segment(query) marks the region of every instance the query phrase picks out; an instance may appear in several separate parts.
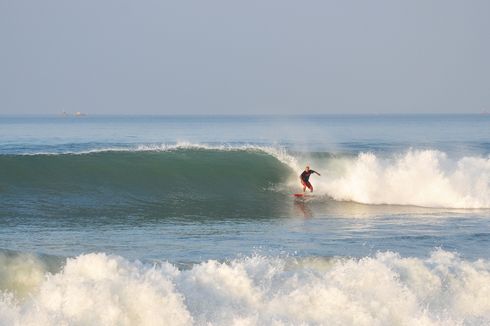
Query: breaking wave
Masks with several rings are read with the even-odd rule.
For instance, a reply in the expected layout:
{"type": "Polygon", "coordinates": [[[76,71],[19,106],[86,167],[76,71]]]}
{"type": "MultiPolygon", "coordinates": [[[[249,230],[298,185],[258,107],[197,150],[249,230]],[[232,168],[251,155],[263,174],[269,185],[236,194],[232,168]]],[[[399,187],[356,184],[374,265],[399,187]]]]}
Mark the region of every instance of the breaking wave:
{"type": "Polygon", "coordinates": [[[96,200],[101,197],[122,198],[131,197],[146,200],[166,201],[171,206],[170,198],[185,201],[192,206],[192,201],[197,199],[208,202],[226,200],[230,207],[252,197],[253,202],[276,201],[300,189],[298,176],[306,164],[322,173],[321,177],[313,176],[311,180],[318,194],[341,201],[352,201],[367,204],[412,205],[428,207],[461,208],[490,208],[490,158],[473,156],[455,159],[438,150],[409,150],[405,153],[382,155],[368,152],[355,155],[338,155],[330,153],[304,153],[292,152],[280,147],[249,145],[236,146],[180,143],[156,145],[139,145],[129,148],[103,148],[73,153],[50,153],[27,155],[0,155],[0,194],[23,194],[32,198],[46,194],[87,196],[96,200]]]}
{"type": "Polygon", "coordinates": [[[490,158],[478,157],[464,157],[460,159],[451,159],[443,152],[432,150],[409,150],[408,152],[390,157],[378,157],[372,153],[362,153],[353,159],[341,159],[335,160],[327,165],[328,178],[316,180],[320,181],[318,189],[337,200],[353,201],[368,204],[380,204],[413,205],[428,207],[463,208],[490,208],[490,158]]]}
{"type": "Polygon", "coordinates": [[[149,265],[101,253],[88,254],[68,259],[61,269],[51,273],[46,270],[46,264],[29,256],[22,266],[23,253],[15,260],[2,264],[0,270],[6,281],[1,284],[0,311],[0,324],[7,325],[212,325],[300,325],[309,324],[348,325],[482,325],[490,323],[490,262],[486,260],[468,261],[451,252],[436,250],[427,258],[403,258],[391,251],[360,259],[346,258],[294,258],[254,256],[223,262],[211,260],[180,269],[176,265],[166,262],[149,265]],[[18,276],[18,270],[23,270],[22,277],[18,276]]]}

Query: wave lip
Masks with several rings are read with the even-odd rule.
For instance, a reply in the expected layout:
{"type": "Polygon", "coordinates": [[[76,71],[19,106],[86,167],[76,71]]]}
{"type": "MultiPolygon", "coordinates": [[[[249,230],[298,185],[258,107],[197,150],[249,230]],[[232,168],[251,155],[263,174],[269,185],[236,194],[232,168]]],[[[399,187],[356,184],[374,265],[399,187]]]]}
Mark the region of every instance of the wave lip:
{"type": "Polygon", "coordinates": [[[31,289],[31,295],[20,299],[3,291],[0,300],[0,324],[42,325],[71,324],[129,325],[152,324],[179,325],[289,325],[312,324],[347,325],[383,325],[402,324],[425,325],[454,325],[459,324],[484,325],[490,323],[490,262],[486,260],[466,261],[453,253],[437,249],[427,259],[403,258],[392,252],[386,252],[362,259],[313,257],[308,259],[253,256],[222,263],[215,261],[202,262],[186,270],[180,270],[168,262],[150,266],[101,253],[82,255],[68,260],[60,272],[46,275],[42,281],[31,289]]]}
{"type": "Polygon", "coordinates": [[[37,155],[64,155],[69,154],[80,155],[96,153],[115,152],[163,152],[181,150],[205,150],[228,151],[259,151],[268,153],[274,156],[287,155],[287,152],[285,148],[281,146],[271,146],[251,144],[217,144],[195,143],[184,141],[173,143],[162,143],[146,144],[124,145],[120,145],[102,146],[89,149],[67,150],[45,151],[35,151],[22,153],[4,154],[2,155],[24,155],[28,156],[37,155]]]}

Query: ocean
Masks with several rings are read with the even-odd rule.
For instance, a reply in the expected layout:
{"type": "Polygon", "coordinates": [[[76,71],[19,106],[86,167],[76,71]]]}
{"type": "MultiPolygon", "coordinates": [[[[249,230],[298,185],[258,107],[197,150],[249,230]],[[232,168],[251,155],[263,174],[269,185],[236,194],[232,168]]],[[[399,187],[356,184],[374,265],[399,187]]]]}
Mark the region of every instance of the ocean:
{"type": "Polygon", "coordinates": [[[423,115],[183,116],[0,116],[0,325],[490,325],[490,115],[423,115]],[[310,177],[315,192],[303,199],[292,196],[302,190],[298,177],[307,165],[321,174],[310,177]]]}

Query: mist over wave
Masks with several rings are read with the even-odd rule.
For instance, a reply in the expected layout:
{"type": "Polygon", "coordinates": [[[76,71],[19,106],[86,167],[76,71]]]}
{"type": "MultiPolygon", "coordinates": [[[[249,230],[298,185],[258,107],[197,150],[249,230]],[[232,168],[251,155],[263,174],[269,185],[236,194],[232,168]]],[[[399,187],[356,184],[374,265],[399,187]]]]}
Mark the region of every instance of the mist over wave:
{"type": "Polygon", "coordinates": [[[323,178],[316,178],[314,183],[318,183],[318,191],[327,194],[337,200],[345,200],[368,204],[382,204],[413,205],[429,207],[464,208],[490,208],[490,158],[478,157],[464,157],[456,160],[448,158],[447,154],[434,150],[410,150],[405,153],[386,157],[379,157],[372,153],[360,153],[355,159],[338,159],[325,165],[327,177],[323,178]]]}
{"type": "Polygon", "coordinates": [[[345,325],[484,325],[490,323],[490,262],[486,260],[468,261],[461,259],[457,254],[437,249],[427,259],[403,258],[392,252],[379,253],[375,256],[360,259],[342,258],[308,258],[251,256],[224,262],[211,260],[181,269],[167,262],[149,265],[101,253],[88,254],[68,259],[60,271],[46,273],[46,264],[29,256],[22,267],[23,253],[16,259],[4,260],[0,270],[7,280],[13,280],[11,284],[1,283],[0,324],[39,325],[194,325],[291,325],[314,324],[345,325]],[[19,270],[23,270],[23,277],[13,277],[19,270]]]}

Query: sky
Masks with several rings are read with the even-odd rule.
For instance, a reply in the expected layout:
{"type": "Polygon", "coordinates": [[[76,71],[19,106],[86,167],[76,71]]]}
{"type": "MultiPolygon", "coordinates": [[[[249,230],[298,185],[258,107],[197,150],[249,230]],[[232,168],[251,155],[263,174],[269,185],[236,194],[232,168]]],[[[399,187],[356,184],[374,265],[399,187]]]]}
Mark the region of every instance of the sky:
{"type": "Polygon", "coordinates": [[[297,1],[283,0],[139,0],[0,0],[0,114],[51,114],[80,111],[89,114],[306,114],[355,113],[477,113],[490,110],[490,0],[459,1],[449,0],[297,1]]]}

